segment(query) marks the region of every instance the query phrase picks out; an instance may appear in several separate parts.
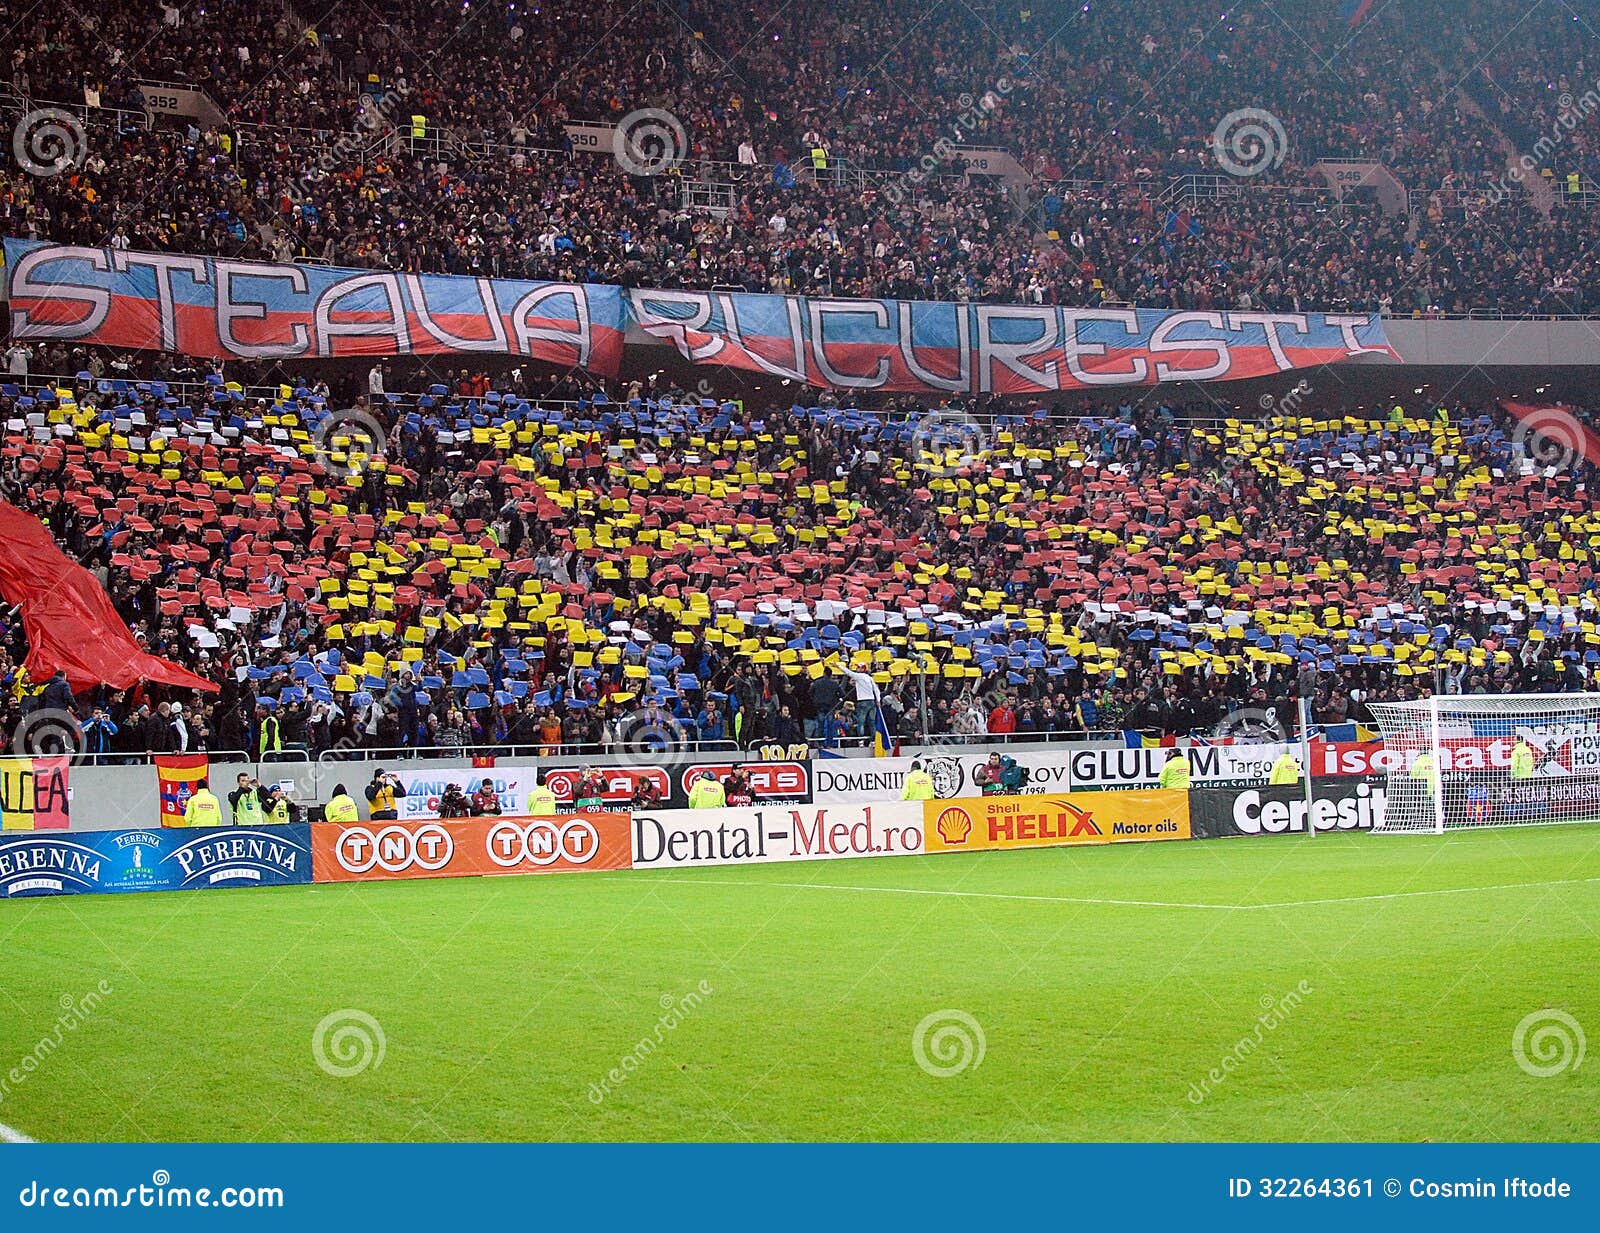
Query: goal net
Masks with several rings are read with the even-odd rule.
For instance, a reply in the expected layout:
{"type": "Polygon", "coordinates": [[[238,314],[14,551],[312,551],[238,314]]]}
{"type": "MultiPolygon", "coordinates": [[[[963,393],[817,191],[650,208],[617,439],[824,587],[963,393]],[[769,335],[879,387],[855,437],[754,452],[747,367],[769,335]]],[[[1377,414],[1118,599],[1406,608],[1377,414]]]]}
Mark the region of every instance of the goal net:
{"type": "Polygon", "coordinates": [[[1443,696],[1404,702],[1374,703],[1370,707],[1384,741],[1388,772],[1386,816],[1373,830],[1413,832],[1496,825],[1517,825],[1600,820],[1600,693],[1443,696]]]}

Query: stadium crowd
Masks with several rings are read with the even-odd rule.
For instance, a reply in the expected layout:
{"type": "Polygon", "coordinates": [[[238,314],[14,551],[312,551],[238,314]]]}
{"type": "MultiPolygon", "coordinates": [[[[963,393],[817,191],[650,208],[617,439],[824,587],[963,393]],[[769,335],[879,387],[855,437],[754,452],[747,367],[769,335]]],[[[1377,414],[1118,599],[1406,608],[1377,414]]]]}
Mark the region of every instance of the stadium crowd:
{"type": "MultiPolygon", "coordinates": [[[[846,295],[1192,308],[1583,312],[1600,228],[1592,209],[1538,210],[1521,191],[1492,206],[1474,189],[1504,178],[1507,149],[1471,95],[1483,92],[1511,118],[1535,127],[1548,100],[1523,61],[1505,63],[1492,91],[1468,91],[1484,73],[1481,36],[1508,7],[1503,0],[1475,0],[1461,37],[1436,3],[1396,3],[1354,31],[1309,2],[1288,7],[1296,22],[1252,10],[1218,21],[1155,0],[1039,11],[874,0],[772,14],[723,5],[642,6],[586,5],[388,5],[380,22],[362,4],[301,5],[294,18],[231,3],[184,8],[123,0],[87,21],[69,11],[20,24],[0,41],[14,91],[30,100],[78,100],[91,88],[105,105],[131,105],[141,77],[195,82],[213,94],[234,127],[93,128],[83,165],[47,178],[9,168],[0,189],[0,225],[9,234],[91,244],[426,271],[846,295]],[[610,160],[570,151],[568,120],[612,122],[645,105],[679,116],[688,148],[670,176],[632,177],[610,160]],[[1172,195],[1172,176],[1220,171],[1211,130],[1224,115],[1248,106],[1269,110],[1285,130],[1285,162],[1222,196],[1172,195]],[[1308,186],[1308,165],[1321,155],[1380,157],[1409,187],[1431,190],[1428,208],[1404,215],[1308,186]],[[965,173],[961,140],[1011,149],[1031,172],[1026,191],[965,173]],[[945,174],[917,185],[891,176],[862,182],[807,175],[813,149],[828,163],[906,171],[939,149],[945,174]],[[740,178],[726,212],[697,208],[685,190],[709,160],[727,160],[740,178]],[[416,115],[425,126],[499,144],[479,152],[406,140],[416,115]],[[586,45],[585,31],[618,30],[568,65],[556,49],[586,45]],[[338,132],[363,136],[318,164],[338,132]],[[393,123],[403,135],[375,146],[371,135],[393,123]],[[545,95],[528,100],[526,82],[552,82],[545,95]],[[956,119],[978,112],[970,134],[956,119]]],[[[1588,172],[1589,143],[1581,125],[1548,156],[1557,172],[1588,172]]],[[[1532,15],[1556,48],[1572,23],[1532,15]]]]}
{"type": "MultiPolygon", "coordinates": [[[[1498,410],[1452,407],[1187,425],[1159,406],[1064,420],[1025,410],[949,431],[953,410],[903,418],[828,404],[761,413],[680,395],[539,405],[468,379],[413,400],[376,399],[352,425],[330,418],[325,389],[303,387],[268,405],[222,385],[181,400],[157,385],[0,390],[0,414],[28,429],[9,433],[0,474],[9,501],[46,519],[61,545],[98,575],[143,645],[217,682],[220,693],[96,690],[71,701],[92,750],[411,748],[593,750],[661,739],[735,743],[868,740],[880,706],[892,734],[1014,735],[1126,728],[1178,734],[1208,731],[1242,706],[1287,712],[1305,694],[1322,723],[1363,718],[1366,704],[1446,685],[1465,692],[1581,687],[1597,666],[1590,463],[1535,466],[1529,440],[1498,410]],[[358,425],[376,422],[385,439],[364,444],[358,425]]],[[[26,726],[28,710],[65,707],[64,683],[27,680],[20,620],[4,617],[5,724],[26,726]]]]}

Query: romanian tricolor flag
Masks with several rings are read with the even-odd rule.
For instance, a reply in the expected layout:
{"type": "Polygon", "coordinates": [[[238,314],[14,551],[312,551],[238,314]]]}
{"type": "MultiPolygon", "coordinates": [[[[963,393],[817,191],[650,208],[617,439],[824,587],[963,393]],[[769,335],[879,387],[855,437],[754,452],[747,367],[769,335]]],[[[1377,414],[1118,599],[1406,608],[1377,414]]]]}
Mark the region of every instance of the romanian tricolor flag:
{"type": "Polygon", "coordinates": [[[68,757],[6,757],[0,759],[0,828],[6,831],[52,829],[65,829],[69,826],[68,757]]]}
{"type": "Polygon", "coordinates": [[[874,708],[873,757],[899,756],[900,745],[897,739],[891,735],[881,705],[874,708]]]}
{"type": "Polygon", "coordinates": [[[208,778],[209,760],[206,754],[156,755],[155,765],[159,783],[161,825],[169,827],[183,827],[187,802],[196,790],[199,781],[208,778]]]}

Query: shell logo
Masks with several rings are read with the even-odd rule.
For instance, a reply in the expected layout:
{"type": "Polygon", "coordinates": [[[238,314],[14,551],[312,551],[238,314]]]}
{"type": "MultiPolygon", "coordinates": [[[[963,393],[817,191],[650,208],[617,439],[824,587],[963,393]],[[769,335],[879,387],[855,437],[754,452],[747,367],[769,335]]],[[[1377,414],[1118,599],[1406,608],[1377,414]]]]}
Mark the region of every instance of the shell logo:
{"type": "Polygon", "coordinates": [[[953,806],[942,810],[936,821],[936,828],[941,838],[946,844],[955,845],[965,844],[971,832],[973,824],[970,814],[963,808],[953,806]]]}

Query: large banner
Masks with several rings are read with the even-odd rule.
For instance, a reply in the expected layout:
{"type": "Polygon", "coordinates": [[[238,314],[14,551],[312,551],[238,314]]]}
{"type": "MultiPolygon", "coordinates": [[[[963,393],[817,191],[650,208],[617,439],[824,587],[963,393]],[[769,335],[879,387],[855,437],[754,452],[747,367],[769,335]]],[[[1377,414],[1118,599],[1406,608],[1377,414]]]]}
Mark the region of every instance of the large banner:
{"type": "Polygon", "coordinates": [[[0,500],[0,597],[9,605],[20,607],[29,653],[25,664],[32,679],[43,682],[62,669],[75,694],[100,683],[127,690],[142,682],[159,682],[216,693],[220,686],[158,656],[147,653],[135,639],[95,575],[76,560],[66,556],[39,517],[0,500]]]}
{"type": "Polygon", "coordinates": [[[1221,312],[835,299],[724,292],[629,290],[610,286],[278,265],[185,255],[140,253],[6,239],[14,338],[90,343],[209,357],[296,359],[309,357],[471,353],[512,354],[615,376],[629,325],[695,363],[735,368],[839,390],[909,392],[935,396],[986,392],[1027,394],[1096,387],[1249,378],[1369,355],[1398,359],[1375,314],[1221,312]]]}
{"type": "Polygon", "coordinates": [[[0,830],[15,831],[66,829],[70,824],[69,757],[0,757],[0,830]]]}
{"type": "Polygon", "coordinates": [[[315,878],[318,883],[616,869],[629,867],[631,851],[628,815],[609,813],[537,817],[487,817],[455,821],[416,822],[317,823],[312,826],[315,878]]]}
{"type": "Polygon", "coordinates": [[[481,353],[523,355],[554,364],[615,376],[620,363],[626,325],[622,289],[611,286],[351,270],[5,240],[14,339],[80,342],[208,357],[297,359],[314,357],[481,353]]]}
{"type": "Polygon", "coordinates": [[[633,868],[739,864],[917,854],[923,853],[923,811],[920,802],[896,802],[883,804],[850,806],[815,805],[642,812],[633,814],[633,868]]]}
{"type": "Polygon", "coordinates": [[[1376,314],[1213,312],[835,299],[738,293],[631,289],[631,319],[643,332],[675,346],[689,361],[745,370],[835,389],[950,394],[981,393],[1028,394],[1097,387],[1250,378],[1372,354],[1398,360],[1376,314]]]}
{"type": "Polygon", "coordinates": [[[153,829],[0,836],[0,899],[66,894],[176,890],[310,883],[312,876],[311,832],[307,825],[205,828],[180,831],[153,829]]]}
{"type": "Polygon", "coordinates": [[[1384,820],[1387,802],[1384,777],[1314,780],[1312,800],[1307,803],[1304,785],[1247,787],[1242,789],[1196,788],[1190,792],[1190,816],[1194,838],[1207,838],[1307,833],[1309,823],[1317,832],[1371,830],[1384,820]]]}
{"type": "Polygon", "coordinates": [[[1180,790],[1157,790],[1112,793],[1054,794],[1024,797],[985,797],[923,802],[925,817],[925,851],[930,852],[989,850],[1191,838],[1188,793],[1180,790]]]}

